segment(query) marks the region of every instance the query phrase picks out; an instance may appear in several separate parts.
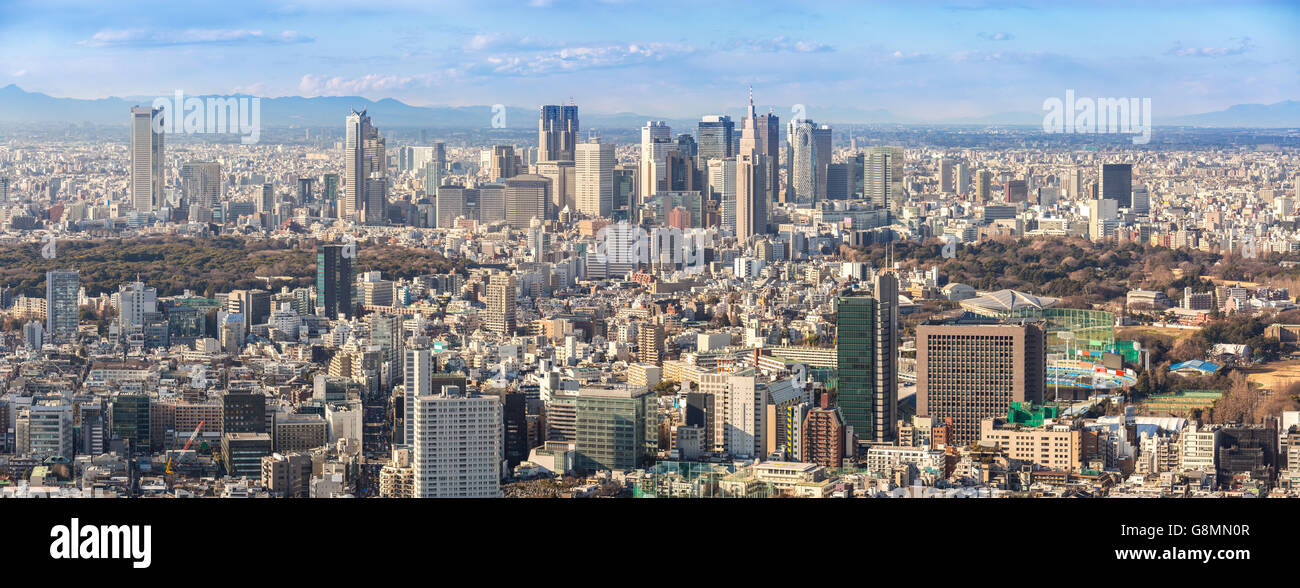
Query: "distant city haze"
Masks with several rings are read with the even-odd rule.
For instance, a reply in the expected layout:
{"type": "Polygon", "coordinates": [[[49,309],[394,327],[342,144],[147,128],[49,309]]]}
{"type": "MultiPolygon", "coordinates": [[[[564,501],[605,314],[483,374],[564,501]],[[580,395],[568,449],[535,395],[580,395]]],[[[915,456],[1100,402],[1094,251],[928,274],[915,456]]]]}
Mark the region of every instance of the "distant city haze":
{"type": "Polygon", "coordinates": [[[129,12],[90,1],[51,5],[25,0],[9,3],[0,24],[0,83],[61,98],[156,97],[182,89],[189,95],[242,93],[265,97],[359,96],[375,100],[391,98],[416,106],[568,104],[570,97],[590,113],[640,113],[669,119],[718,112],[740,114],[747,84],[761,89],[763,111],[772,105],[807,105],[809,119],[832,122],[997,122],[1041,120],[1041,102],[1071,87],[1081,95],[1151,98],[1155,120],[1218,111],[1241,104],[1269,105],[1300,98],[1300,8],[1290,3],[1227,3],[1180,11],[1181,3],[1095,2],[1066,6],[1049,3],[956,2],[925,5],[759,2],[740,5],[678,2],[521,2],[431,3],[400,0],[365,7],[278,2],[228,2],[211,11],[165,2],[143,2],[129,12]]]}

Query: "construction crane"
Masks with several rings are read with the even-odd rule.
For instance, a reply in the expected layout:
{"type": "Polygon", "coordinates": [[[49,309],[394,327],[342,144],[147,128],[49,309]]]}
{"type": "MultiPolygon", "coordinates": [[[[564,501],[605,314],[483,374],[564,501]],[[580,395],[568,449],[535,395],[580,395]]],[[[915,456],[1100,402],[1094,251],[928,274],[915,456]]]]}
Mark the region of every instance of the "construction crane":
{"type": "MultiPolygon", "coordinates": [[[[182,449],[182,452],[186,451],[197,437],[205,423],[205,421],[201,420],[197,427],[192,433],[182,449]]],[[[173,474],[172,465],[172,456],[169,455],[165,471],[167,475],[173,474]]]]}

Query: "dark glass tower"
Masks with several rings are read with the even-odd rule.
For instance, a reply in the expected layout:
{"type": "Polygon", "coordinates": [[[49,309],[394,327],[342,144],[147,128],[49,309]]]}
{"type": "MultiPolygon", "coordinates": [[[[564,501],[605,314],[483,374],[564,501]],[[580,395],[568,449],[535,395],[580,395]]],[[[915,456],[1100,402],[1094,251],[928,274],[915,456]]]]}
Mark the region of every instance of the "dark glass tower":
{"type": "Polygon", "coordinates": [[[344,255],[345,245],[318,245],[317,256],[316,304],[317,314],[333,319],[343,314],[349,318],[353,318],[352,285],[352,260],[344,255]]]}

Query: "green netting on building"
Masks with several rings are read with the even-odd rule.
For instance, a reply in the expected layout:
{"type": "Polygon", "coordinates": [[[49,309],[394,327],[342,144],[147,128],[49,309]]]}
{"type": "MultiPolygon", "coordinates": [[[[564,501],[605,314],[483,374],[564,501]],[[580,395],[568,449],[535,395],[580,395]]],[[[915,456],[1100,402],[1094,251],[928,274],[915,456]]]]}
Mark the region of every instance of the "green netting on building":
{"type": "Polygon", "coordinates": [[[1046,421],[1058,418],[1059,408],[1057,404],[1052,401],[1036,407],[1029,402],[1012,402],[1009,406],[1007,414],[1007,423],[1022,425],[1029,427],[1041,427],[1046,421]]]}
{"type": "Polygon", "coordinates": [[[1114,314],[1106,311],[1058,308],[1019,308],[1004,314],[1008,318],[1023,318],[1042,319],[1047,322],[1047,349],[1049,353],[1064,353],[1067,349],[1067,338],[1062,338],[1059,334],[1067,332],[1073,334],[1073,339],[1068,341],[1068,347],[1072,355],[1085,354],[1098,356],[1115,344],[1114,333],[1114,314]]]}

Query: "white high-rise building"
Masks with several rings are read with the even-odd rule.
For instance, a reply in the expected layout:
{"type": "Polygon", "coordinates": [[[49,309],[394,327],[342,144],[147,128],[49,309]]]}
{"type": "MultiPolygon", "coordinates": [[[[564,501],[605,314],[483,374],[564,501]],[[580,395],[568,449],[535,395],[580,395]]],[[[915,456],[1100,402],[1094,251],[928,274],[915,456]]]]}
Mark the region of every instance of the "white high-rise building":
{"type": "Polygon", "coordinates": [[[138,282],[122,285],[117,293],[113,294],[112,301],[119,316],[119,324],[124,334],[132,330],[143,326],[145,314],[157,312],[157,292],[155,288],[146,288],[142,282],[138,282]]]}
{"type": "Polygon", "coordinates": [[[766,446],[766,422],[767,386],[752,375],[707,374],[701,377],[700,391],[713,396],[714,415],[712,419],[713,428],[714,451],[721,451],[738,458],[764,457],[766,446]]]}
{"type": "Polygon", "coordinates": [[[648,121],[646,125],[642,127],[641,132],[639,175],[640,180],[638,193],[641,201],[645,202],[656,192],[660,181],[666,180],[666,176],[655,177],[655,173],[665,174],[665,158],[670,150],[675,151],[675,144],[671,142],[671,129],[664,121],[648,121]]]}
{"type": "Polygon", "coordinates": [[[415,395],[411,414],[414,481],[414,498],[486,498],[501,497],[500,480],[502,468],[502,411],[496,396],[467,396],[456,386],[444,386],[415,395]]]}
{"type": "Polygon", "coordinates": [[[164,132],[154,132],[153,117],[162,116],[161,110],[148,107],[131,107],[131,159],[130,182],[130,204],[133,210],[142,213],[152,212],[163,201],[164,175],[164,132]]]}
{"type": "Polygon", "coordinates": [[[611,217],[613,202],[613,173],[615,162],[614,145],[600,142],[597,138],[585,143],[578,144],[576,148],[576,172],[575,185],[577,210],[584,214],[604,218],[611,217]]]}
{"type": "Polygon", "coordinates": [[[709,159],[707,165],[707,180],[711,199],[720,201],[721,223],[723,228],[733,233],[736,229],[736,161],[734,157],[709,159]]]}

